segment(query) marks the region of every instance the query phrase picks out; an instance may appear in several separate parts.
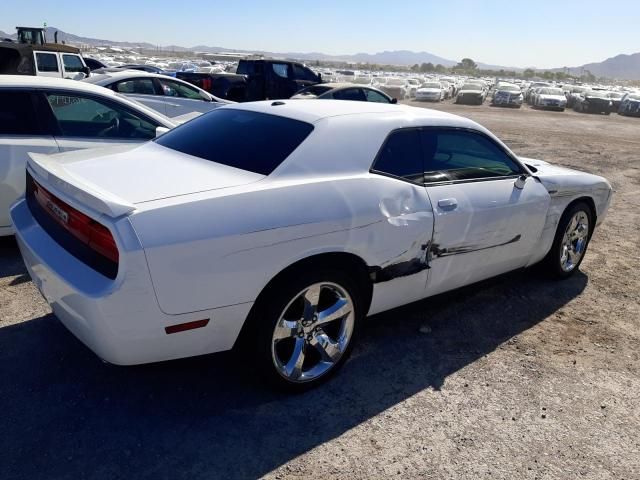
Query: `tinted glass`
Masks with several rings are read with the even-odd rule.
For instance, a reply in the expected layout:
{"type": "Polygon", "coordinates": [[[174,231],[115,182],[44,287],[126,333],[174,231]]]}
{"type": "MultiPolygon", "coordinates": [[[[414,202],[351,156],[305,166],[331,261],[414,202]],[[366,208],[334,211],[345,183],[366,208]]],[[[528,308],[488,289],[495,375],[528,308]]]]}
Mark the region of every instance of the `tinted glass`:
{"type": "Polygon", "coordinates": [[[137,116],[126,109],[90,98],[72,95],[56,95],[48,94],[47,98],[60,128],[62,136],[90,138],[114,138],[147,140],[155,137],[155,130],[158,125],[137,116]]]}
{"type": "Polygon", "coordinates": [[[158,79],[161,85],[163,92],[165,96],[177,97],[193,99],[199,100],[203,100],[198,91],[192,87],[190,87],[181,83],[173,81],[161,79],[158,79]]]}
{"type": "Polygon", "coordinates": [[[264,175],[268,175],[274,170],[303,142],[313,129],[311,124],[278,116],[255,112],[230,109],[218,109],[201,116],[159,137],[156,142],[161,145],[194,156],[218,163],[264,175]]]}
{"type": "Polygon", "coordinates": [[[515,175],[521,173],[521,168],[504,150],[483,134],[459,130],[424,129],[421,133],[424,152],[425,178],[426,183],[433,182],[474,179],[515,175]]]}
{"type": "Polygon", "coordinates": [[[333,99],[343,100],[362,101],[366,101],[366,98],[363,93],[361,89],[355,88],[344,89],[338,90],[333,93],[333,99]]]}
{"type": "Polygon", "coordinates": [[[30,94],[25,92],[20,92],[0,91],[0,135],[35,135],[43,133],[39,129],[31,99],[30,94]]]}
{"type": "Polygon", "coordinates": [[[316,81],[317,79],[314,73],[309,69],[299,65],[295,64],[292,65],[295,79],[300,80],[316,81]]]}
{"type": "Polygon", "coordinates": [[[286,64],[274,64],[276,63],[272,64],[272,68],[275,74],[279,76],[279,77],[286,78],[288,77],[287,70],[288,72],[288,65],[286,64]]]}
{"type": "Polygon", "coordinates": [[[313,85],[315,86],[308,87],[299,91],[295,94],[303,95],[308,94],[318,96],[323,94],[327,92],[332,89],[331,87],[319,85],[313,85]]]}
{"type": "Polygon", "coordinates": [[[423,167],[422,150],[420,140],[420,131],[416,129],[410,129],[406,130],[399,130],[391,133],[378,155],[373,167],[373,170],[417,182],[422,182],[423,174],[423,167]]]}
{"type": "Polygon", "coordinates": [[[56,54],[48,53],[36,53],[36,59],[37,67],[38,71],[43,72],[57,72],[59,71],[56,54]]]}
{"type": "Polygon", "coordinates": [[[363,89],[366,96],[366,100],[370,102],[385,103],[390,103],[390,101],[387,97],[376,91],[367,89],[363,89]]]}
{"type": "Polygon", "coordinates": [[[134,79],[132,80],[127,80],[117,83],[112,89],[120,93],[127,94],[137,94],[154,95],[156,94],[153,83],[152,79],[134,79]]]}
{"type": "Polygon", "coordinates": [[[62,55],[64,67],[67,72],[83,72],[84,68],[85,68],[80,58],[76,55],[63,54],[65,55],[62,55]]]}

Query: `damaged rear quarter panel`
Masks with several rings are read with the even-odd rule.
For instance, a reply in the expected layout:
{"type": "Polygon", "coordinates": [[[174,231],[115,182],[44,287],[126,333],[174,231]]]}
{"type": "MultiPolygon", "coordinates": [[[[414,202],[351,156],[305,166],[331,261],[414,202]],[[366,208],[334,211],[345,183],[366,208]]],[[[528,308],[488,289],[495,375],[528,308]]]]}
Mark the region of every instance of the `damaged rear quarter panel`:
{"type": "MultiPolygon", "coordinates": [[[[173,204],[161,201],[132,216],[131,220],[144,248],[160,308],[166,313],[175,314],[208,309],[254,301],[262,289],[276,274],[297,261],[313,255],[330,252],[346,252],[359,256],[370,266],[386,268],[424,257],[422,246],[431,239],[434,215],[423,187],[398,180],[367,173],[359,176],[281,183],[263,183],[252,190],[232,189],[214,198],[196,195],[189,201],[182,200],[173,204]],[[158,233],[158,225],[164,225],[167,230],[158,233]]],[[[395,291],[394,306],[420,298],[424,293],[427,272],[421,268],[401,282],[387,282],[394,285],[384,289],[395,291]]]]}

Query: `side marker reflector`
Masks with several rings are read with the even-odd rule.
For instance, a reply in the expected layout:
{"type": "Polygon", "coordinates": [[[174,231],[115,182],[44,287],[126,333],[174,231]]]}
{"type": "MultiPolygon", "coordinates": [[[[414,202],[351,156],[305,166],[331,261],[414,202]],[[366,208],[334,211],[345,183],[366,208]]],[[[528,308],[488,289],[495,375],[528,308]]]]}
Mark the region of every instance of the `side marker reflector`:
{"type": "Polygon", "coordinates": [[[167,334],[171,334],[180,332],[204,327],[208,324],[210,319],[202,319],[204,320],[199,320],[165,327],[165,331],[167,334]]]}

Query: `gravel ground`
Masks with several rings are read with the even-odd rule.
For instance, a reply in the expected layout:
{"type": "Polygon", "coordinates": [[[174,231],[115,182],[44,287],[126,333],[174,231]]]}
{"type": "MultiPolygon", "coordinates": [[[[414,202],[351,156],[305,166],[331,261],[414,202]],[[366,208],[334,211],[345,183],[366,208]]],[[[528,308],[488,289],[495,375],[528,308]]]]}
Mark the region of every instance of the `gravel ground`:
{"type": "Polygon", "coordinates": [[[361,342],[338,377],[315,391],[288,397],[265,389],[248,366],[230,353],[153,365],[123,368],[103,364],[60,325],[29,280],[13,240],[0,241],[0,479],[151,478],[155,479],[276,478],[575,479],[640,479],[640,287],[640,119],[539,111],[527,107],[517,110],[452,105],[448,102],[432,106],[470,117],[495,132],[520,155],[535,157],[607,176],[616,191],[607,220],[595,234],[580,273],[563,282],[550,282],[534,270],[511,274],[370,318],[361,342]]]}

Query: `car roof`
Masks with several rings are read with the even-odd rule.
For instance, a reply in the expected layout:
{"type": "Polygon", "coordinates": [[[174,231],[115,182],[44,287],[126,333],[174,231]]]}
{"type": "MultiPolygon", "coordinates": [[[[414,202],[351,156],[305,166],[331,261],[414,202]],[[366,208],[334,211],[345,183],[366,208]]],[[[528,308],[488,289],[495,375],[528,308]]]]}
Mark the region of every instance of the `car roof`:
{"type": "Polygon", "coordinates": [[[166,75],[159,74],[133,69],[114,71],[108,71],[102,72],[96,75],[92,75],[87,78],[82,80],[85,83],[94,83],[99,84],[104,81],[113,80],[113,81],[133,77],[140,77],[157,78],[168,79],[166,78],[175,79],[166,75]]]}
{"type": "Polygon", "coordinates": [[[115,92],[100,86],[85,82],[69,79],[39,76],[19,75],[0,75],[0,87],[19,87],[69,89],[77,91],[82,91],[109,96],[114,96],[115,92]]]}
{"type": "Polygon", "coordinates": [[[456,124],[461,121],[472,122],[462,117],[445,112],[412,106],[370,102],[335,100],[328,100],[321,102],[311,102],[301,99],[289,99],[287,100],[272,100],[234,104],[225,108],[232,108],[282,116],[310,123],[316,123],[325,118],[350,115],[356,115],[364,122],[374,122],[383,115],[395,116],[400,115],[410,116],[416,119],[441,121],[447,123],[456,124]]]}
{"type": "Polygon", "coordinates": [[[428,127],[445,127],[470,129],[486,133],[494,138],[491,133],[471,120],[448,113],[429,109],[403,105],[368,102],[336,100],[311,101],[302,99],[252,102],[224,106],[216,110],[231,109],[276,115],[313,124],[315,131],[269,176],[273,179],[320,177],[331,177],[347,175],[359,175],[368,173],[374,158],[385,140],[392,131],[405,128],[428,127]]]}

